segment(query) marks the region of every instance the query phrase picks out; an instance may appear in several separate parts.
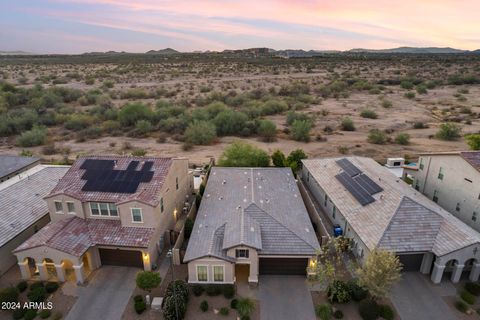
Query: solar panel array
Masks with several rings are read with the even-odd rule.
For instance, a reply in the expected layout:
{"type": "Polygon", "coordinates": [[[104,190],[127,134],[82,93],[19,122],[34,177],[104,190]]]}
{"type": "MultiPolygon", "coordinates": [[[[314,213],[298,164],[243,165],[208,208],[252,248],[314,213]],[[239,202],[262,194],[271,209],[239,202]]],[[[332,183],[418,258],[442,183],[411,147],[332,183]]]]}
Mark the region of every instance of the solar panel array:
{"type": "Polygon", "coordinates": [[[154,172],[150,170],[153,166],[153,162],[149,161],[145,162],[140,170],[136,170],[140,162],[135,160],[130,162],[126,170],[115,170],[115,160],[86,159],[80,168],[85,170],[82,179],[87,181],[82,188],[82,191],[92,191],[118,193],[135,193],[137,190],[140,183],[152,181],[154,172]]]}
{"type": "Polygon", "coordinates": [[[372,195],[384,190],[381,187],[366,175],[357,167],[351,163],[348,159],[342,159],[335,161],[344,171],[335,176],[339,181],[356,199],[362,206],[364,206],[375,201],[372,195]]]}

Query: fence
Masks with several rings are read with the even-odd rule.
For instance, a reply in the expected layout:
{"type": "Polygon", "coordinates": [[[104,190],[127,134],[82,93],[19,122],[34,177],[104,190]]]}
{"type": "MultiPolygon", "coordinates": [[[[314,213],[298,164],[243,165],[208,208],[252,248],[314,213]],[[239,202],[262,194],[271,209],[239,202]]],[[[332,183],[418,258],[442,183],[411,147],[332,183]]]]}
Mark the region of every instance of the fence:
{"type": "MultiPolygon", "coordinates": [[[[173,248],[173,261],[174,265],[179,265],[182,263],[181,250],[182,245],[184,241],[185,235],[185,224],[184,224],[180,232],[173,248]]],[[[195,201],[194,201],[187,215],[187,218],[193,219],[196,215],[197,210],[196,206],[195,201]]]]}

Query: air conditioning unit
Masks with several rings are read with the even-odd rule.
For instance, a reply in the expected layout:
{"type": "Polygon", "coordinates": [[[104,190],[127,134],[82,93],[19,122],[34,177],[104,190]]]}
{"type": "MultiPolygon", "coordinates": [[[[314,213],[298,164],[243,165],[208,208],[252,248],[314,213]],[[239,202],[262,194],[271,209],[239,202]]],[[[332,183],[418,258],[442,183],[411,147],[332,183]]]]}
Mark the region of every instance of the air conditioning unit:
{"type": "Polygon", "coordinates": [[[388,158],[387,160],[386,167],[394,168],[398,168],[404,166],[405,162],[405,159],[403,158],[388,158]]]}

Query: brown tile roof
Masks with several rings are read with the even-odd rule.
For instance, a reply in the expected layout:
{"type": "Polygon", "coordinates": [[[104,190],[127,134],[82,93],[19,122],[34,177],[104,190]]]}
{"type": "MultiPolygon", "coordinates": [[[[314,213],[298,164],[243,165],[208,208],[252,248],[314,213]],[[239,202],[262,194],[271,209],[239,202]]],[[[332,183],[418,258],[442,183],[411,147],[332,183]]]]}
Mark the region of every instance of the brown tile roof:
{"type": "Polygon", "coordinates": [[[154,232],[154,228],[130,227],[122,227],[121,222],[117,220],[89,219],[82,219],[77,217],[73,217],[50,223],[35,234],[13,251],[17,252],[45,245],[49,247],[75,256],[80,256],[91,247],[97,245],[128,247],[139,247],[144,248],[148,247],[151,238],[154,232]]]}
{"type": "Polygon", "coordinates": [[[173,161],[172,158],[157,158],[135,157],[105,156],[89,156],[77,160],[47,197],[51,197],[55,195],[64,194],[72,197],[84,202],[90,201],[109,202],[120,203],[135,200],[154,206],[158,205],[158,196],[173,161]],[[143,182],[139,184],[136,192],[132,193],[89,191],[82,190],[86,182],[82,177],[85,172],[81,167],[86,159],[105,160],[112,160],[116,161],[115,170],[126,170],[129,165],[132,161],[136,161],[140,162],[139,168],[142,168],[144,162],[150,161],[154,163],[150,170],[153,171],[153,178],[148,182],[143,182]]]}
{"type": "Polygon", "coordinates": [[[468,152],[460,152],[460,156],[466,161],[473,167],[477,170],[480,171],[480,151],[472,151],[468,152]]]}

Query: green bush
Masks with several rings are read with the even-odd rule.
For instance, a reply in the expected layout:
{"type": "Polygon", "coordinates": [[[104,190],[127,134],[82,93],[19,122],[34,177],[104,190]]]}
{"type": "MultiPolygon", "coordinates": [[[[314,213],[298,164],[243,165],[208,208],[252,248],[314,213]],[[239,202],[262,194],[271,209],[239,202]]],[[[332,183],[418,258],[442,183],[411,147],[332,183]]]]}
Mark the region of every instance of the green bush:
{"type": "Polygon", "coordinates": [[[392,320],[395,318],[395,314],[393,309],[388,305],[380,305],[379,308],[379,313],[382,318],[386,320],[392,320]]]}
{"type": "Polygon", "coordinates": [[[271,156],[273,165],[276,167],[283,167],[287,166],[287,161],[284,153],[278,149],[274,151],[271,156]]]}
{"type": "Polygon", "coordinates": [[[164,319],[169,320],[177,319],[176,315],[178,310],[178,319],[183,319],[185,315],[187,306],[188,297],[189,293],[188,286],[185,281],[181,280],[176,280],[169,283],[166,291],[162,308],[164,317],[164,319]]]}
{"type": "Polygon", "coordinates": [[[142,299],[134,302],[134,308],[136,313],[139,314],[143,313],[145,311],[147,307],[146,303],[142,296],[142,299]]]}
{"type": "MultiPolygon", "coordinates": [[[[472,294],[472,295],[476,296],[480,296],[480,284],[476,282],[468,282],[466,283],[465,284],[465,290],[472,294]]],[[[17,287],[18,289],[18,286],[17,287]]]]}
{"type": "Polygon", "coordinates": [[[193,123],[189,124],[184,133],[185,137],[185,141],[194,145],[208,145],[212,143],[217,137],[216,126],[212,123],[208,121],[194,121],[193,123]]]}
{"type": "Polygon", "coordinates": [[[375,320],[379,318],[380,314],[380,309],[378,305],[375,301],[371,300],[364,300],[359,303],[359,313],[363,320],[375,320]]]}
{"type": "Polygon", "coordinates": [[[42,287],[42,288],[46,285],[42,282],[44,281],[39,281],[32,283],[30,286],[30,290],[32,290],[36,288],[42,287]]]}
{"type": "Polygon", "coordinates": [[[191,235],[191,233],[193,229],[194,224],[194,220],[190,218],[188,218],[185,220],[184,229],[184,237],[187,239],[189,239],[191,235]]]}
{"type": "Polygon", "coordinates": [[[393,106],[391,105],[393,105],[391,101],[387,100],[382,100],[381,104],[383,108],[389,108],[393,106]]]}
{"type": "Polygon", "coordinates": [[[217,296],[221,294],[222,292],[222,287],[221,289],[220,285],[210,284],[208,286],[207,284],[205,291],[207,295],[212,296],[217,296]]]}
{"type": "Polygon", "coordinates": [[[330,320],[332,316],[332,309],[331,305],[327,304],[316,305],[315,310],[316,316],[320,318],[322,320],[330,320]]]}
{"type": "Polygon", "coordinates": [[[137,121],[142,120],[149,120],[153,118],[153,113],[149,106],[145,105],[141,103],[128,103],[122,107],[118,113],[118,119],[122,125],[127,126],[131,126],[135,125],[137,121]]]}
{"type": "Polygon", "coordinates": [[[346,117],[342,119],[341,125],[341,129],[344,131],[355,131],[356,129],[354,123],[352,119],[348,117],[346,117]]]}
{"type": "Polygon", "coordinates": [[[39,287],[32,289],[27,295],[28,299],[32,302],[41,302],[45,300],[47,293],[44,287],[39,287]]]}
{"type": "Polygon", "coordinates": [[[142,271],[137,273],[136,278],[136,283],[138,287],[149,292],[160,284],[162,279],[159,273],[158,272],[150,271],[142,271]]]}
{"type": "Polygon", "coordinates": [[[304,120],[295,120],[291,126],[290,135],[292,139],[298,141],[309,142],[310,140],[310,132],[312,128],[312,126],[311,122],[304,120]]]}
{"type": "Polygon", "coordinates": [[[402,145],[408,145],[410,142],[410,135],[407,133],[400,133],[396,135],[395,140],[396,143],[402,145]]]}
{"type": "Polygon", "coordinates": [[[27,309],[20,307],[22,308],[19,308],[15,309],[12,315],[12,316],[14,320],[18,320],[23,318],[27,310],[27,309]]]}
{"type": "Polygon", "coordinates": [[[275,123],[269,120],[261,120],[258,129],[258,134],[262,137],[265,142],[271,142],[275,140],[276,131],[276,127],[275,123]]]}
{"type": "Polygon", "coordinates": [[[252,299],[248,297],[243,297],[245,298],[239,298],[237,304],[236,309],[238,313],[241,318],[249,317],[252,312],[253,312],[255,308],[255,304],[253,300],[252,299]]]}
{"type": "Polygon", "coordinates": [[[200,308],[202,312],[204,312],[208,311],[209,307],[209,305],[207,301],[205,300],[203,300],[200,304],[200,308]]]}
{"type": "Polygon", "coordinates": [[[13,287],[6,287],[8,288],[1,289],[0,292],[0,304],[6,302],[17,302],[18,300],[19,293],[17,289],[13,287]]]}
{"type": "Polygon", "coordinates": [[[348,303],[351,299],[351,287],[346,283],[340,280],[334,280],[328,288],[327,292],[328,298],[331,303],[348,303]]]}
{"type": "Polygon", "coordinates": [[[47,309],[44,309],[39,312],[39,317],[42,319],[46,319],[50,317],[51,313],[51,311],[47,309]]]}
{"type": "Polygon", "coordinates": [[[17,139],[16,141],[17,145],[21,146],[22,147],[31,147],[35,146],[42,145],[46,142],[47,135],[47,131],[45,127],[34,126],[31,130],[23,132],[17,139]]]}
{"type": "Polygon", "coordinates": [[[188,301],[189,295],[189,293],[188,286],[185,281],[177,279],[178,280],[173,281],[168,284],[166,292],[166,296],[170,296],[175,294],[179,295],[184,302],[188,301]]]}
{"type": "Polygon", "coordinates": [[[412,89],[414,85],[412,82],[406,80],[402,80],[400,84],[401,88],[408,90],[412,89]]]}
{"type": "Polygon", "coordinates": [[[475,299],[476,300],[474,295],[465,290],[464,290],[460,293],[460,297],[466,302],[471,305],[473,305],[475,303],[475,299]]]}
{"type": "Polygon", "coordinates": [[[235,295],[235,289],[234,285],[230,284],[227,284],[223,286],[223,294],[225,298],[230,299],[235,295]]]}
{"type": "Polygon", "coordinates": [[[238,300],[236,299],[232,299],[230,303],[230,307],[231,309],[235,309],[237,308],[238,300]]]}
{"type": "Polygon", "coordinates": [[[24,315],[24,319],[27,320],[32,320],[36,318],[37,314],[37,310],[35,309],[30,309],[26,310],[26,311],[24,315]]]}
{"type": "Polygon", "coordinates": [[[405,98],[410,99],[414,99],[416,95],[415,96],[415,92],[409,91],[410,92],[406,92],[404,95],[405,98]]]}
{"type": "Polygon", "coordinates": [[[364,109],[360,112],[360,116],[364,118],[375,119],[379,118],[378,117],[377,113],[373,110],[366,108],[368,109],[364,109]]]}
{"type": "Polygon", "coordinates": [[[417,85],[416,88],[417,93],[422,94],[426,94],[428,93],[427,88],[425,85],[421,84],[419,85],[417,85]]]}
{"type": "Polygon", "coordinates": [[[221,111],[213,120],[214,125],[215,124],[217,130],[217,134],[221,136],[230,135],[240,135],[245,127],[246,123],[248,120],[248,116],[241,112],[236,112],[232,110],[221,111]]]}
{"type": "Polygon", "coordinates": [[[459,138],[461,134],[461,128],[457,124],[449,122],[440,125],[440,128],[436,135],[438,139],[450,141],[455,140],[459,138]]]}
{"type": "Polygon", "coordinates": [[[289,111],[287,114],[286,121],[287,125],[291,126],[296,120],[305,121],[309,122],[312,124],[313,124],[313,120],[308,114],[304,113],[300,113],[293,111],[289,111]]]}
{"type": "Polygon", "coordinates": [[[426,123],[420,122],[415,122],[413,126],[414,129],[421,129],[428,128],[428,125],[424,124],[426,123]]]}
{"type": "Polygon", "coordinates": [[[219,313],[224,316],[228,315],[229,313],[229,308],[225,307],[221,307],[223,308],[220,308],[219,313]]]}
{"type": "Polygon", "coordinates": [[[140,135],[138,136],[143,136],[147,134],[153,130],[153,127],[150,121],[146,120],[138,120],[135,124],[135,128],[136,134],[140,135]]]}
{"type": "Polygon", "coordinates": [[[333,314],[333,317],[336,319],[343,319],[344,315],[342,311],[337,309],[333,314]]]}
{"type": "Polygon", "coordinates": [[[56,282],[47,282],[45,286],[45,287],[47,293],[52,293],[56,291],[59,287],[59,284],[56,282]]]}
{"type": "Polygon", "coordinates": [[[457,300],[455,304],[455,307],[461,312],[466,313],[469,309],[469,307],[467,303],[462,300],[457,300]]]}
{"type": "Polygon", "coordinates": [[[135,295],[133,300],[135,301],[133,302],[139,302],[144,300],[143,296],[141,295],[135,295]]]}
{"type": "Polygon", "coordinates": [[[378,129],[373,129],[369,131],[368,138],[367,137],[368,142],[372,143],[373,144],[385,144],[387,141],[387,137],[385,133],[378,129]]]}
{"type": "Polygon", "coordinates": [[[368,291],[364,288],[358,284],[358,280],[355,279],[351,279],[348,283],[348,284],[350,288],[352,298],[354,301],[359,302],[363,300],[367,297],[368,293],[368,291]]]}
{"type": "Polygon", "coordinates": [[[17,285],[16,287],[19,292],[24,292],[28,287],[28,285],[26,281],[20,281],[17,285]]]}
{"type": "Polygon", "coordinates": [[[225,149],[220,158],[218,164],[219,166],[230,167],[269,167],[270,158],[268,154],[263,150],[250,144],[237,140],[236,140],[225,149]]]}
{"type": "Polygon", "coordinates": [[[205,290],[203,286],[198,284],[196,284],[192,286],[192,291],[195,296],[199,296],[202,295],[202,294],[205,290]]]}

